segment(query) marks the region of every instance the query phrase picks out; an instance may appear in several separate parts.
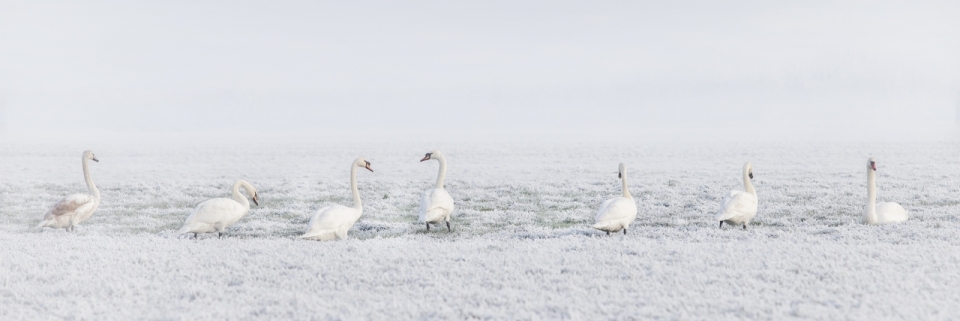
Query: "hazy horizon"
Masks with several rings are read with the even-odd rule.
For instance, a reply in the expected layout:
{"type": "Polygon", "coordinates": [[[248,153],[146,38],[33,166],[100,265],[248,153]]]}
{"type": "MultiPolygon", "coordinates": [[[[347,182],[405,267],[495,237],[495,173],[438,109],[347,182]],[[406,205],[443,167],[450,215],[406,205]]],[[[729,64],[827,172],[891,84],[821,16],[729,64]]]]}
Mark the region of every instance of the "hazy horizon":
{"type": "Polygon", "coordinates": [[[715,2],[512,2],[450,3],[444,2],[274,3],[254,1],[144,2],[101,1],[92,3],[3,1],[0,12],[0,134],[6,142],[183,137],[295,137],[375,139],[379,137],[416,137],[429,140],[538,138],[684,140],[789,139],[956,139],[960,114],[960,2],[883,3],[854,1],[801,3],[715,2]]]}

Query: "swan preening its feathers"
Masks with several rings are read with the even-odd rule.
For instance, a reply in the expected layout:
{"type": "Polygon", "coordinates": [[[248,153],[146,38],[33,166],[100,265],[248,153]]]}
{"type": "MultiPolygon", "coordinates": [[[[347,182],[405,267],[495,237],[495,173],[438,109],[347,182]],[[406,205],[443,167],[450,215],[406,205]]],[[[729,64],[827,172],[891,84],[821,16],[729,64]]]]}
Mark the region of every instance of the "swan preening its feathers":
{"type": "Polygon", "coordinates": [[[419,221],[425,223],[428,232],[430,228],[430,224],[435,223],[445,222],[449,232],[452,230],[450,226],[450,216],[454,209],[454,203],[452,198],[443,186],[447,164],[445,158],[437,149],[426,154],[420,161],[422,162],[433,159],[440,163],[438,175],[435,187],[424,192],[421,198],[421,205],[419,215],[419,221]]]}
{"type": "Polygon", "coordinates": [[[97,209],[100,204],[101,196],[99,191],[93,181],[89,172],[88,161],[99,162],[92,151],[88,150],[82,153],[82,167],[85,180],[90,194],[72,194],[67,196],[54,205],[42,218],[41,222],[35,227],[40,228],[45,227],[64,228],[68,231],[75,230],[76,225],[88,219],[97,209]]]}
{"type": "Polygon", "coordinates": [[[637,206],[628,189],[627,184],[625,164],[621,163],[619,166],[618,178],[620,178],[622,186],[622,196],[609,199],[603,202],[595,218],[595,223],[592,228],[604,231],[609,235],[612,232],[619,232],[621,229],[625,235],[629,226],[637,218],[637,206]]]}
{"type": "Polygon", "coordinates": [[[232,188],[232,198],[215,198],[200,203],[188,217],[177,234],[182,236],[193,232],[195,238],[198,234],[209,233],[218,233],[218,237],[222,238],[226,228],[239,220],[249,212],[250,204],[246,197],[240,193],[241,186],[251,198],[256,205],[259,205],[258,197],[256,189],[248,182],[243,180],[237,180],[232,188]]]}
{"type": "Polygon", "coordinates": [[[371,164],[363,158],[358,158],[351,164],[350,175],[354,204],[353,208],[340,205],[334,205],[322,208],[312,217],[307,230],[300,238],[319,240],[324,241],[338,239],[345,239],[348,237],[347,232],[362,215],[362,205],[357,187],[356,174],[357,168],[364,168],[372,172],[371,164]]]}
{"type": "Polygon", "coordinates": [[[863,216],[863,223],[868,224],[896,223],[905,221],[909,218],[906,210],[899,204],[892,202],[888,202],[876,203],[876,160],[871,156],[867,162],[866,171],[867,169],[867,202],[863,216]]]}
{"type": "Polygon", "coordinates": [[[742,225],[743,229],[746,229],[749,222],[757,214],[758,204],[757,195],[751,181],[753,177],[751,162],[746,162],[743,167],[743,181],[745,191],[740,191],[734,190],[726,197],[722,206],[715,218],[716,220],[720,221],[719,225],[722,229],[723,222],[735,226],[742,225]]]}

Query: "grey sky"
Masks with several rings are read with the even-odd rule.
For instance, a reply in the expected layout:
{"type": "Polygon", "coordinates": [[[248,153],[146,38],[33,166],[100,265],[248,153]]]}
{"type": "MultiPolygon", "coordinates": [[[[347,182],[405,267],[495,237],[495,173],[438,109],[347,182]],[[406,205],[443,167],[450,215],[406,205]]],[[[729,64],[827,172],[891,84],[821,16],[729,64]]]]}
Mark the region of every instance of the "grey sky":
{"type": "Polygon", "coordinates": [[[960,94],[960,2],[924,2],[833,1],[793,3],[764,1],[644,2],[489,1],[461,2],[376,1],[370,2],[136,1],[44,2],[0,0],[0,102],[8,136],[138,133],[265,134],[271,133],[342,134],[357,130],[369,135],[442,133],[454,137],[500,134],[653,135],[666,132],[694,137],[716,133],[813,134],[827,132],[845,134],[882,129],[887,134],[954,127],[960,94]]]}

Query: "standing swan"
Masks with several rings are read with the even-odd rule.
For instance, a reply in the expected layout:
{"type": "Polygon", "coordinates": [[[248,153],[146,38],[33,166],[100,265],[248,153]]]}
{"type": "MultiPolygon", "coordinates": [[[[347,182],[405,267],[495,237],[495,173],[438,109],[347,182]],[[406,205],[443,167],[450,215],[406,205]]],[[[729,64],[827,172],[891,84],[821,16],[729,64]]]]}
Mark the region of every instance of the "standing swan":
{"type": "Polygon", "coordinates": [[[906,221],[909,217],[906,211],[900,204],[893,202],[888,202],[876,203],[876,188],[875,183],[876,177],[876,161],[872,156],[867,163],[867,187],[868,191],[867,202],[863,217],[863,223],[867,224],[894,223],[906,221]]]}
{"type": "Polygon", "coordinates": [[[37,226],[37,228],[47,227],[60,228],[64,228],[68,231],[74,231],[77,224],[89,218],[97,209],[100,204],[101,196],[99,191],[93,181],[89,172],[88,161],[91,160],[99,162],[92,151],[88,150],[82,153],[82,166],[85,180],[88,188],[91,194],[70,194],[57,203],[42,217],[42,221],[37,226]]]}
{"type": "Polygon", "coordinates": [[[193,233],[195,239],[199,233],[218,233],[218,238],[222,238],[227,227],[233,224],[246,215],[250,208],[250,204],[246,197],[240,193],[240,188],[243,187],[247,194],[250,195],[255,205],[259,205],[257,191],[251,184],[243,180],[237,180],[232,188],[232,198],[216,198],[201,202],[187,218],[182,228],[176,233],[181,236],[189,233],[193,233]]]}
{"type": "Polygon", "coordinates": [[[626,170],[624,164],[620,162],[618,176],[621,180],[622,186],[622,196],[609,199],[603,202],[595,218],[596,222],[593,226],[597,230],[605,231],[608,235],[612,232],[619,232],[621,229],[625,235],[629,226],[637,217],[638,210],[635,202],[627,187],[626,170]]]}
{"type": "Polygon", "coordinates": [[[362,213],[362,204],[359,195],[356,178],[356,168],[365,168],[372,172],[371,164],[363,158],[357,158],[351,165],[350,173],[351,179],[351,185],[354,202],[354,207],[348,207],[340,205],[334,205],[322,208],[311,218],[308,229],[300,238],[319,240],[324,241],[338,239],[346,239],[348,231],[360,217],[362,213]]]}
{"type": "Polygon", "coordinates": [[[435,188],[425,191],[422,196],[419,217],[419,221],[425,223],[427,231],[429,231],[431,223],[437,223],[444,221],[448,227],[448,231],[452,231],[450,224],[450,215],[454,209],[454,203],[452,198],[444,188],[443,186],[447,165],[444,157],[437,149],[428,153],[419,161],[423,162],[428,160],[435,159],[440,163],[438,177],[436,183],[435,188]]]}
{"type": "Polygon", "coordinates": [[[758,206],[758,200],[756,192],[751,182],[753,178],[752,169],[752,163],[746,162],[743,167],[743,180],[745,191],[739,191],[735,190],[730,192],[729,196],[726,197],[720,210],[715,219],[720,221],[719,227],[721,228],[724,222],[734,226],[741,225],[745,231],[748,223],[757,214],[758,206]]]}

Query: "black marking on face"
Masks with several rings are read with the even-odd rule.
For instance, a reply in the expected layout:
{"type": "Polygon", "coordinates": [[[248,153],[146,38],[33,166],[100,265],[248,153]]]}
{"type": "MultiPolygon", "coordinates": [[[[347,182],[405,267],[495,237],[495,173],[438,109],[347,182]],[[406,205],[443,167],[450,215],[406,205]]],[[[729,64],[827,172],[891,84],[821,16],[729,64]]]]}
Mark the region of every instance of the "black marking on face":
{"type": "Polygon", "coordinates": [[[753,179],[754,177],[752,172],[748,172],[750,173],[748,175],[750,179],[753,179]]]}
{"type": "Polygon", "coordinates": [[[619,173],[618,171],[618,178],[622,178],[622,173],[619,173]]]}

